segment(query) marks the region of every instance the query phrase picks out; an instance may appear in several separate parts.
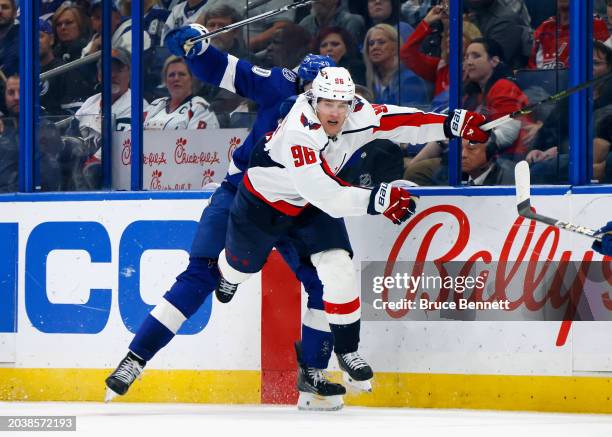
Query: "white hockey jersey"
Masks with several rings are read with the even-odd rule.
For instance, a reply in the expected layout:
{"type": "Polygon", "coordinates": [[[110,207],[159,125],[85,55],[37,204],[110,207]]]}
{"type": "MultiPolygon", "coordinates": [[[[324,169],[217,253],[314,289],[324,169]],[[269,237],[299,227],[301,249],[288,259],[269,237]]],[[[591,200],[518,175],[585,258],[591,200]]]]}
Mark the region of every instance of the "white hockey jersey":
{"type": "Polygon", "coordinates": [[[162,34],[162,41],[170,30],[193,23],[194,23],[201,14],[207,7],[207,3],[205,0],[194,8],[190,8],[188,2],[186,1],[180,3],[173,7],[166,21],[164,31],[162,34]]]}
{"type": "Polygon", "coordinates": [[[192,96],[183,103],[172,112],[167,112],[169,97],[157,99],[150,104],[146,109],[144,116],[144,129],[147,130],[195,129],[215,129],[220,127],[218,120],[214,112],[210,111],[208,102],[200,96],[192,96]]]}
{"type": "MultiPolygon", "coordinates": [[[[79,121],[79,127],[84,137],[95,136],[100,137],[102,128],[101,101],[101,94],[99,93],[87,99],[75,114],[76,119],[79,121]]],[[[131,130],[131,90],[129,89],[113,103],[111,109],[114,122],[115,130],[120,131],[131,130]]],[[[99,148],[94,155],[98,158],[101,156],[101,151],[99,148]]],[[[143,107],[147,107],[148,103],[143,98],[143,107]]]]}
{"type": "Polygon", "coordinates": [[[312,107],[304,95],[300,95],[290,112],[267,142],[261,159],[254,160],[244,179],[245,188],[257,197],[287,215],[296,216],[309,203],[334,217],[365,215],[367,211],[371,190],[350,185],[336,177],[348,160],[359,148],[375,139],[387,139],[399,142],[416,144],[445,139],[444,126],[446,115],[422,112],[414,108],[385,105],[373,105],[361,98],[343,126],[342,132],[334,139],[327,136],[312,107]]]}

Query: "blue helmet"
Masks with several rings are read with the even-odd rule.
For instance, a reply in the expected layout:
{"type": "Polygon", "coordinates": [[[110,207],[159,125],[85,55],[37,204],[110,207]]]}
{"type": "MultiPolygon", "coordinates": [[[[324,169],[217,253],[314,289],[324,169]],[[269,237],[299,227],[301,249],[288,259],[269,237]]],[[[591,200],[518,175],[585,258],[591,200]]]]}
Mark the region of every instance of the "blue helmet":
{"type": "Polygon", "coordinates": [[[328,56],[309,54],[307,54],[302,61],[298,69],[298,75],[303,82],[312,82],[318,74],[321,69],[327,67],[336,67],[336,64],[332,58],[328,56]]]}

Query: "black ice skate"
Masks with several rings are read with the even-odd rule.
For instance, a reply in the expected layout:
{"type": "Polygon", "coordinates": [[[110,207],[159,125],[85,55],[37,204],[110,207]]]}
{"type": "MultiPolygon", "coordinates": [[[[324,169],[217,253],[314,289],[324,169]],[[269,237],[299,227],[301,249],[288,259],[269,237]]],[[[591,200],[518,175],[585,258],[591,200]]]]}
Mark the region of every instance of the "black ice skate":
{"type": "Polygon", "coordinates": [[[371,381],[373,376],[373,372],[371,368],[359,354],[358,352],[351,352],[353,353],[340,354],[336,354],[340,368],[343,372],[343,380],[349,387],[359,391],[372,392],[371,381]]]}
{"type": "Polygon", "coordinates": [[[118,395],[124,395],[136,378],[140,379],[140,377],[146,364],[146,361],[142,360],[130,351],[126,356],[119,364],[115,370],[105,381],[107,388],[105,402],[108,402],[118,395]]]}
{"type": "Polygon", "coordinates": [[[297,387],[300,394],[298,401],[298,409],[303,410],[328,411],[333,411],[341,409],[344,405],[342,396],[346,393],[346,389],[340,384],[334,383],[328,379],[328,375],[324,370],[306,366],[302,364],[301,355],[301,343],[296,341],[295,346],[299,367],[298,372],[297,387]]]}
{"type": "Polygon", "coordinates": [[[233,284],[227,281],[222,277],[221,277],[217,286],[215,290],[215,294],[218,300],[222,303],[227,303],[231,301],[235,294],[238,288],[238,284],[233,284]]]}

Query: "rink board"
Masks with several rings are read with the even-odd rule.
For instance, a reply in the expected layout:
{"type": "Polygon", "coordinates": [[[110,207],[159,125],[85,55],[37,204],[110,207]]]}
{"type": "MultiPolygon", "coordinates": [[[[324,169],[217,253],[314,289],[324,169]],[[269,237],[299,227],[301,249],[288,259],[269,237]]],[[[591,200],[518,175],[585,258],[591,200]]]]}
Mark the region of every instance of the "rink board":
{"type": "MultiPolygon", "coordinates": [[[[0,400],[101,400],[104,378],[122,357],[142,318],[161,297],[186,264],[189,246],[207,196],[202,193],[201,198],[68,201],[26,201],[0,202],[0,240],[3,255],[0,268],[0,400]]],[[[612,412],[610,399],[612,340],[610,322],[576,322],[562,333],[561,322],[392,322],[362,322],[361,351],[377,372],[374,394],[347,398],[348,403],[362,405],[537,410],[550,411],[612,412]]],[[[229,306],[208,299],[191,324],[151,361],[143,378],[124,399],[128,401],[240,403],[293,403],[295,367],[291,344],[299,335],[300,298],[298,285],[276,257],[244,286],[229,306]]],[[[508,239],[516,219],[513,196],[424,196],[409,233],[376,216],[347,219],[356,261],[388,261],[393,247],[398,260],[411,260],[431,240],[426,259],[438,258],[461,239],[455,260],[465,260],[478,251],[488,251],[497,260],[505,244],[512,259],[526,239],[529,226],[524,222],[511,243],[508,239]]],[[[534,197],[539,212],[596,228],[612,217],[612,194],[585,194],[534,197]]],[[[589,239],[564,232],[557,234],[557,248],[551,259],[559,259],[561,252],[568,249],[577,261],[589,253],[589,239]]],[[[534,242],[545,233],[545,226],[537,225],[527,254],[532,255],[534,242]]]]}

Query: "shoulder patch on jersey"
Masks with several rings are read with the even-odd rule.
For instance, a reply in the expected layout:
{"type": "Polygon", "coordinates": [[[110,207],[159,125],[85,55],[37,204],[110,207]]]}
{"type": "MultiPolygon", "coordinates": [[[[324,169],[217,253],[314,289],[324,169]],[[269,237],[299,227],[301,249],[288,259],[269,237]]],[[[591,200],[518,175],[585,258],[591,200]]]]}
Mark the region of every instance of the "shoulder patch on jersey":
{"type": "Polygon", "coordinates": [[[296,82],[297,80],[297,74],[292,71],[286,68],[283,68],[282,71],[283,76],[289,81],[292,82],[296,82]]]}
{"type": "Polygon", "coordinates": [[[271,70],[265,69],[257,66],[253,66],[252,68],[252,72],[260,76],[264,77],[268,77],[272,74],[271,70]]]}
{"type": "Polygon", "coordinates": [[[308,127],[310,131],[311,130],[316,130],[320,128],[321,124],[313,122],[311,122],[302,112],[300,119],[300,120],[304,127],[308,127]]]}

